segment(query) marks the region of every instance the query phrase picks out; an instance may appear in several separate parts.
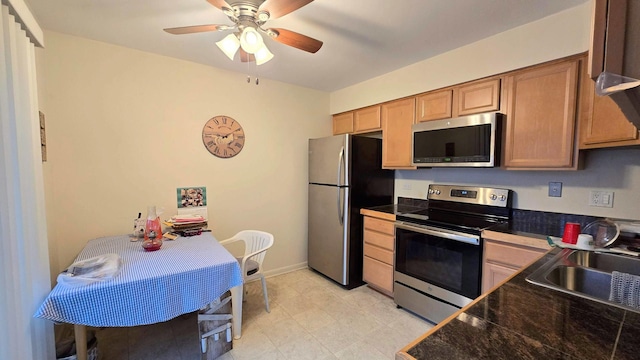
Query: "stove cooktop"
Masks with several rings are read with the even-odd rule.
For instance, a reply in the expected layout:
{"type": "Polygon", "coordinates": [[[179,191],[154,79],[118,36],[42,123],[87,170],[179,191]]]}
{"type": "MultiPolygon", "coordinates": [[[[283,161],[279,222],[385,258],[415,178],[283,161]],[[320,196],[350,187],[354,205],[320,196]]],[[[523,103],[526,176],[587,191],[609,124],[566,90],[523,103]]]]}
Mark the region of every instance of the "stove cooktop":
{"type": "Polygon", "coordinates": [[[423,225],[448,228],[454,230],[466,230],[474,232],[479,232],[495,225],[507,222],[508,219],[494,217],[483,215],[475,215],[435,209],[425,209],[420,211],[409,213],[398,214],[395,218],[399,221],[423,225]]]}
{"type": "Polygon", "coordinates": [[[498,224],[508,222],[511,217],[511,190],[501,189],[451,185],[444,185],[430,184],[428,192],[428,208],[412,212],[402,213],[396,216],[396,220],[410,223],[478,233],[483,230],[498,224]]]}

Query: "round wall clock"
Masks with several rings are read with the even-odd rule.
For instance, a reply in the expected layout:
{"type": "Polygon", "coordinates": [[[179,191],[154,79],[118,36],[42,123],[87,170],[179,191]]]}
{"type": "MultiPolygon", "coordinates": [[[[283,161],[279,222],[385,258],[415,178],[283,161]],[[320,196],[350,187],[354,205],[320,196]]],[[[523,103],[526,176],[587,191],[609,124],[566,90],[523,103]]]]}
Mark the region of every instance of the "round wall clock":
{"type": "Polygon", "coordinates": [[[230,158],[238,154],[243,149],[245,141],[245,135],[242,127],[237,121],[230,117],[224,116],[215,116],[206,122],[202,131],[202,136],[203,142],[208,151],[215,156],[221,158],[230,158]]]}

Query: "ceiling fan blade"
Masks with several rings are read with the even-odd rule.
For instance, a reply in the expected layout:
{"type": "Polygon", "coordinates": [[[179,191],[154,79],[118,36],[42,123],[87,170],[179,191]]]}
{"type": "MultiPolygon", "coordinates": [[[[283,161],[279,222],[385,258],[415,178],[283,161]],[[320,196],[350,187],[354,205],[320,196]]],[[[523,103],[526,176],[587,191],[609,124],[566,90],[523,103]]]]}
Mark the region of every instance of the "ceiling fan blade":
{"type": "Polygon", "coordinates": [[[231,9],[231,7],[226,1],[222,0],[207,0],[210,4],[217,8],[223,10],[221,9],[226,8],[231,9]]]}
{"type": "Polygon", "coordinates": [[[316,53],[322,46],[323,42],[301,34],[288,30],[280,28],[272,28],[266,30],[274,40],[279,42],[299,49],[305,51],[312,53],[316,53]],[[276,37],[270,34],[273,33],[279,34],[276,37]]]}
{"type": "MultiPolygon", "coordinates": [[[[271,19],[279,18],[308,4],[314,0],[265,0],[258,9],[261,11],[265,11],[269,12],[271,19]]],[[[213,0],[209,0],[210,2],[213,0]]]]}
{"type": "Polygon", "coordinates": [[[205,32],[223,30],[222,26],[227,27],[224,25],[218,25],[210,24],[212,25],[207,25],[187,26],[185,27],[167,28],[163,30],[169,33],[177,35],[184,34],[196,33],[201,32],[205,32]]]}
{"type": "Polygon", "coordinates": [[[252,54],[250,54],[245,51],[241,48],[239,48],[239,50],[241,62],[254,62],[255,60],[255,56],[252,54]]]}

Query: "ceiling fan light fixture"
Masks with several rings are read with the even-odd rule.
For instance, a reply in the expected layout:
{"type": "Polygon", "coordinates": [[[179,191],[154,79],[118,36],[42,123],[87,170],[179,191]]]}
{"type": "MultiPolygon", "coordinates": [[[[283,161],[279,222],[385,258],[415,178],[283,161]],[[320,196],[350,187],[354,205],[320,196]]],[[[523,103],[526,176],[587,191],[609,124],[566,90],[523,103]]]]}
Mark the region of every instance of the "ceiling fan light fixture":
{"type": "Polygon", "coordinates": [[[240,42],[235,34],[228,34],[225,38],[215,43],[225,55],[233,61],[235,54],[240,47],[241,46],[240,42]]]}
{"type": "Polygon", "coordinates": [[[274,56],[274,54],[270,52],[266,45],[263,44],[261,48],[254,54],[256,63],[256,65],[261,65],[271,60],[274,56]]]}
{"type": "Polygon", "coordinates": [[[256,30],[255,28],[251,27],[245,27],[240,37],[240,45],[247,53],[254,54],[264,45],[262,37],[256,30]]]}

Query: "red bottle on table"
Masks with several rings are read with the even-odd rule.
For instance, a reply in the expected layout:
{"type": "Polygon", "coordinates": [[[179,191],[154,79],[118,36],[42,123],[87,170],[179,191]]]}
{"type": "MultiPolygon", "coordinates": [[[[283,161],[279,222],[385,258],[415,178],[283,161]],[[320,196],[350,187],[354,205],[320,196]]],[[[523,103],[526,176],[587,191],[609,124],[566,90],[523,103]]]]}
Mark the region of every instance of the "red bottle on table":
{"type": "Polygon", "coordinates": [[[161,227],[160,220],[156,213],[156,206],[149,206],[144,235],[144,240],[142,244],[143,248],[148,251],[154,251],[159,249],[162,245],[162,231],[161,227]]]}

